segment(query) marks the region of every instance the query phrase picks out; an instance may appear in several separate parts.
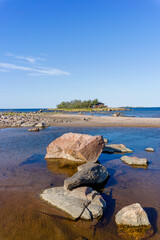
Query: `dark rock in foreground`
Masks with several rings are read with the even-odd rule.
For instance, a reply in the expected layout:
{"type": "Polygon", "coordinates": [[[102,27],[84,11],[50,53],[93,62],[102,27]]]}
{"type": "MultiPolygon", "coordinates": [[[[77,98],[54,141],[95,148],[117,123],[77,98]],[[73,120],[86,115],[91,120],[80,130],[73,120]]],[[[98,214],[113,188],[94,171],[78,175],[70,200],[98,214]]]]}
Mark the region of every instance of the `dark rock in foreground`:
{"type": "Polygon", "coordinates": [[[51,142],[47,148],[47,153],[45,158],[48,159],[65,159],[73,161],[82,162],[80,163],[87,162],[96,162],[103,149],[104,145],[103,137],[101,136],[91,136],[86,134],[68,133],[67,133],[58,138],[52,142],[51,142]]]}
{"type": "Polygon", "coordinates": [[[71,177],[64,180],[64,189],[68,189],[70,190],[76,187],[87,185],[85,186],[91,186],[95,188],[101,187],[103,185],[108,182],[109,176],[109,175],[106,168],[100,164],[96,163],[87,163],[78,167],[78,170],[80,171],[77,172],[71,177]]]}

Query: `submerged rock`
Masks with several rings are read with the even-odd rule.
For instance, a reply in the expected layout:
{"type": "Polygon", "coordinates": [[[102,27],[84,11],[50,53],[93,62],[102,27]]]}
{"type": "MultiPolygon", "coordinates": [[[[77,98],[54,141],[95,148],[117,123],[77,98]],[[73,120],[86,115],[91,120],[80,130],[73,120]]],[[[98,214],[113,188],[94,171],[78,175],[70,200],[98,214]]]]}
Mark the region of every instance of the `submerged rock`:
{"type": "Polygon", "coordinates": [[[51,142],[47,148],[47,153],[45,158],[48,159],[59,159],[57,158],[80,162],[96,162],[103,149],[104,145],[103,137],[101,136],[93,136],[85,134],[70,133],[66,133],[52,142],[51,142]]]}
{"type": "Polygon", "coordinates": [[[77,188],[71,191],[67,190],[66,189],[65,191],[63,187],[56,187],[54,188],[46,189],[41,195],[42,198],[51,204],[68,213],[73,219],[77,219],[81,218],[82,219],[91,220],[94,218],[100,218],[103,214],[103,212],[106,206],[106,202],[105,201],[99,193],[88,187],[83,187],[77,188]]]}
{"type": "Polygon", "coordinates": [[[149,221],[148,217],[146,213],[139,203],[135,203],[135,204],[130,205],[123,208],[116,214],[115,219],[117,225],[122,225],[136,227],[147,226],[151,226],[150,222],[149,221]]]}
{"type": "Polygon", "coordinates": [[[145,149],[145,151],[152,152],[156,151],[153,149],[154,148],[149,147],[145,149]]]}
{"type": "Polygon", "coordinates": [[[125,146],[124,144],[108,144],[110,145],[106,144],[105,145],[105,146],[103,150],[104,154],[105,152],[108,153],[115,153],[113,152],[120,153],[132,153],[133,151],[125,146]]]}
{"type": "Polygon", "coordinates": [[[146,158],[131,157],[127,156],[122,156],[121,159],[123,162],[129,165],[133,165],[146,166],[148,165],[148,162],[146,158]]]}
{"type": "Polygon", "coordinates": [[[80,171],[77,172],[71,177],[64,180],[64,189],[72,189],[79,186],[84,186],[84,185],[88,186],[92,186],[95,188],[100,187],[106,183],[107,183],[108,179],[109,179],[109,175],[106,168],[100,164],[96,163],[87,163],[78,167],[78,170],[80,171]]]}

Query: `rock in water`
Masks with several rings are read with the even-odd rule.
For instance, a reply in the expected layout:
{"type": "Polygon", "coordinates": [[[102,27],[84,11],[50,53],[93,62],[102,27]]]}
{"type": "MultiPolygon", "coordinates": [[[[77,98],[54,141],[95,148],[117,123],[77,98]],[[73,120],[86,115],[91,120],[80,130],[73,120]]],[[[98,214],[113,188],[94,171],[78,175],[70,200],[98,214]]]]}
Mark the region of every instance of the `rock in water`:
{"type": "Polygon", "coordinates": [[[129,153],[134,152],[132,150],[128,148],[123,144],[105,144],[105,146],[103,150],[103,152],[112,153],[116,152],[119,153],[129,153]]]}
{"type": "Polygon", "coordinates": [[[30,132],[35,132],[39,131],[39,128],[32,128],[27,130],[30,132]]]}
{"type": "Polygon", "coordinates": [[[131,157],[127,156],[122,156],[121,159],[123,162],[129,165],[133,165],[146,166],[148,165],[148,162],[146,158],[131,157]]]}
{"type": "Polygon", "coordinates": [[[84,134],[70,133],[66,133],[52,142],[51,142],[47,148],[47,153],[45,158],[48,159],[65,159],[73,161],[82,162],[96,162],[103,149],[104,145],[103,137],[101,136],[92,136],[84,134]]]}
{"type": "Polygon", "coordinates": [[[73,176],[68,178],[64,180],[64,188],[65,190],[69,189],[70,190],[76,187],[80,186],[84,186],[84,185],[88,186],[92,186],[95,188],[99,187],[103,185],[108,182],[109,176],[109,175],[106,168],[100,164],[96,163],[87,163],[78,167],[78,170],[80,170],[73,175],[73,176]]]}
{"type": "Polygon", "coordinates": [[[149,147],[145,149],[145,151],[152,152],[156,151],[153,149],[154,148],[149,147]]]}
{"type": "Polygon", "coordinates": [[[41,122],[37,124],[36,123],[35,127],[38,128],[44,129],[46,127],[44,122],[41,122]]]}
{"type": "Polygon", "coordinates": [[[120,239],[133,239],[138,240],[143,239],[147,239],[153,236],[154,231],[148,219],[148,217],[146,213],[139,203],[137,203],[125,207],[120,210],[116,215],[115,220],[118,226],[118,234],[120,237],[120,239]]]}
{"type": "Polygon", "coordinates": [[[108,139],[106,138],[102,138],[104,139],[104,143],[108,143],[108,139]]]}
{"type": "Polygon", "coordinates": [[[54,188],[46,189],[41,195],[42,198],[53,205],[61,209],[66,212],[74,219],[78,219],[80,218],[88,220],[92,220],[93,218],[97,218],[101,217],[106,206],[106,203],[100,194],[92,189],[92,188],[87,187],[83,187],[77,188],[71,191],[67,190],[67,191],[62,187],[56,187],[54,188]]]}
{"type": "Polygon", "coordinates": [[[117,225],[122,225],[136,227],[147,226],[151,226],[150,221],[149,223],[148,217],[146,213],[139,203],[135,203],[135,204],[130,205],[123,208],[116,214],[115,220],[117,225]]]}

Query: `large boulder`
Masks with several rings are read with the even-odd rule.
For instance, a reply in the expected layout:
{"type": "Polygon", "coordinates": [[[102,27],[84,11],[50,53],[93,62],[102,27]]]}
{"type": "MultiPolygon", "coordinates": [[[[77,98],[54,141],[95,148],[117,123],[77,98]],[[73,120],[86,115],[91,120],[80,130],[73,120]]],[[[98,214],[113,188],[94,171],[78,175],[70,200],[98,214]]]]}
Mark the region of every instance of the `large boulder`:
{"type": "Polygon", "coordinates": [[[122,156],[121,159],[123,162],[129,165],[133,165],[146,166],[148,165],[148,160],[145,158],[132,157],[126,156],[122,156]]]}
{"type": "Polygon", "coordinates": [[[56,187],[54,188],[46,189],[41,195],[42,198],[51,204],[66,212],[74,219],[82,219],[91,220],[94,218],[100,218],[103,214],[103,212],[106,206],[106,202],[105,201],[100,194],[91,188],[87,187],[83,187],[77,188],[71,191],[67,190],[67,191],[62,187],[56,187]]]}
{"type": "Polygon", "coordinates": [[[96,162],[103,149],[104,145],[103,137],[101,136],[92,136],[85,134],[70,133],[66,133],[52,142],[51,142],[47,148],[47,153],[45,158],[48,159],[65,159],[73,161],[82,162],[96,162]]]}
{"type": "Polygon", "coordinates": [[[148,217],[146,213],[139,203],[135,203],[135,204],[130,205],[123,208],[116,214],[115,218],[116,224],[122,226],[122,225],[136,227],[146,226],[150,226],[150,221],[149,223],[148,217]]]}
{"type": "Polygon", "coordinates": [[[90,163],[92,162],[88,163],[87,163],[80,166],[78,168],[79,171],[74,174],[73,176],[68,178],[64,180],[64,188],[65,190],[69,189],[70,190],[77,187],[86,185],[87,186],[91,186],[95,188],[98,188],[107,183],[108,179],[109,179],[109,175],[106,168],[100,164],[96,163],[90,163]]]}
{"type": "Polygon", "coordinates": [[[115,153],[113,152],[120,153],[132,153],[133,151],[125,146],[124,144],[105,144],[105,146],[103,150],[104,154],[105,152],[108,153],[115,153]]]}

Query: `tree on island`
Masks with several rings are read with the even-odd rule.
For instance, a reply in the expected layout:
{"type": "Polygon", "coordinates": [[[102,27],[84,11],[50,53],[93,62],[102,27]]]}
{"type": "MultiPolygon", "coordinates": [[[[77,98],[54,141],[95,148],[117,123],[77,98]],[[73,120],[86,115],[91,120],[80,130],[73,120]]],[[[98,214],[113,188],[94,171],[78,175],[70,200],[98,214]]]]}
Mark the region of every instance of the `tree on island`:
{"type": "MultiPolygon", "coordinates": [[[[98,99],[91,100],[87,100],[83,101],[75,99],[76,100],[73,100],[69,102],[67,101],[68,102],[64,102],[64,101],[57,105],[57,108],[62,109],[78,109],[87,108],[91,108],[100,103],[98,99]]],[[[102,102],[101,105],[104,105],[102,102]]]]}

